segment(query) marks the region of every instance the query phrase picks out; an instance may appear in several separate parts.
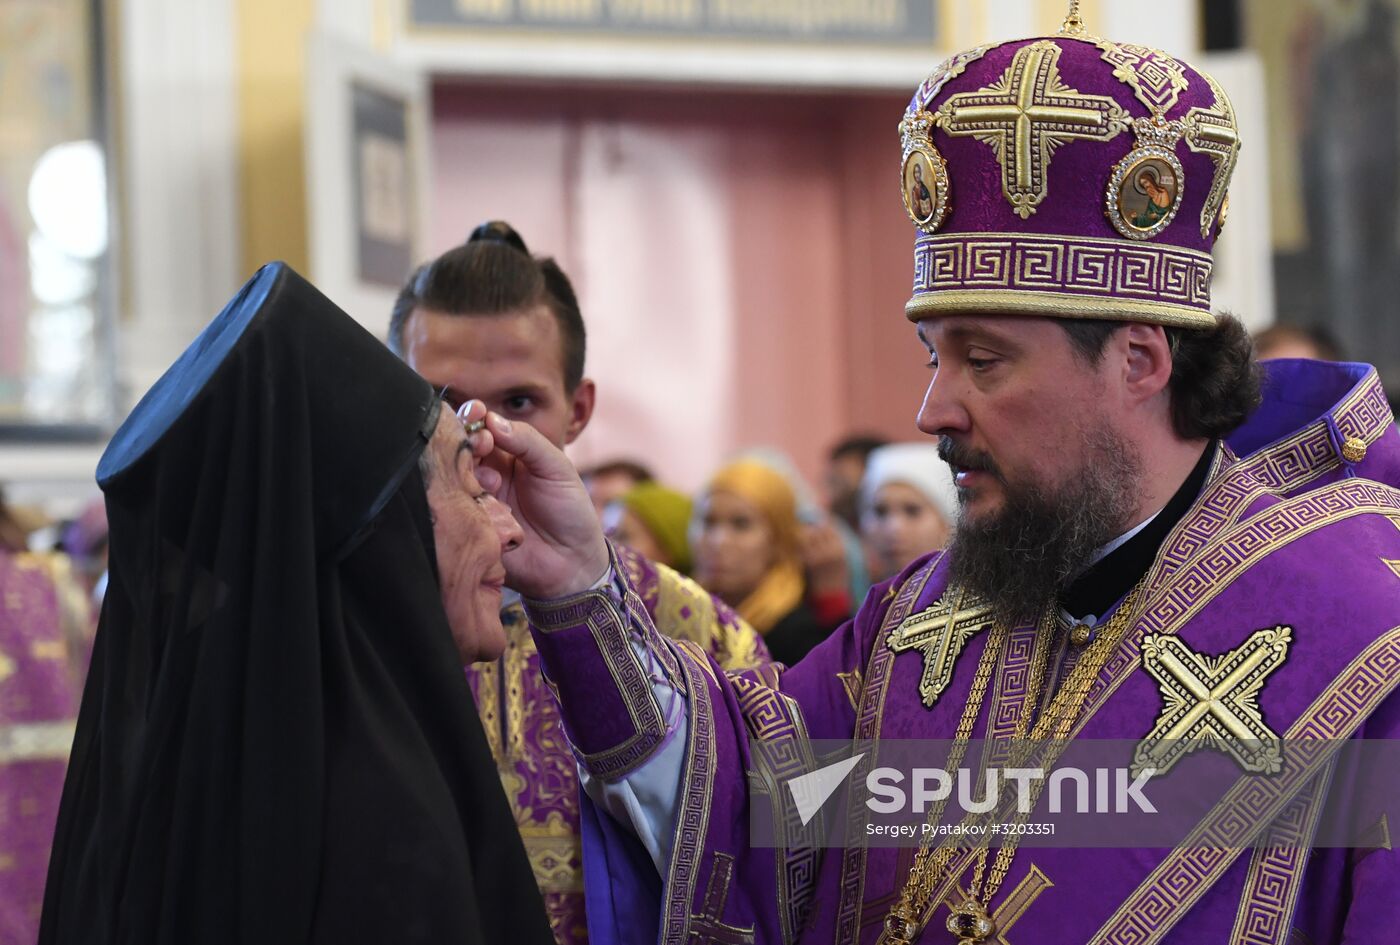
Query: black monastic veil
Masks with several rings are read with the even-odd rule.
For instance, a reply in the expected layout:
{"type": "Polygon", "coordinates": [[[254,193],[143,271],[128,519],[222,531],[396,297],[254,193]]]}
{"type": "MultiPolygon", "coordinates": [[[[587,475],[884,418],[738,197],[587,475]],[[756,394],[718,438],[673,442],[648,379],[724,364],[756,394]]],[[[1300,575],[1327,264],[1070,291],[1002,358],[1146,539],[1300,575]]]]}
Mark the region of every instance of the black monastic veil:
{"type": "Polygon", "coordinates": [[[62,802],[44,906],[41,944],[210,945],[214,943],[552,943],[541,901],[482,732],[440,601],[430,516],[417,463],[440,410],[432,389],[338,308],[283,264],[273,264],[254,277],[143,399],[112,440],[98,469],[111,525],[111,575],[62,802]]]}

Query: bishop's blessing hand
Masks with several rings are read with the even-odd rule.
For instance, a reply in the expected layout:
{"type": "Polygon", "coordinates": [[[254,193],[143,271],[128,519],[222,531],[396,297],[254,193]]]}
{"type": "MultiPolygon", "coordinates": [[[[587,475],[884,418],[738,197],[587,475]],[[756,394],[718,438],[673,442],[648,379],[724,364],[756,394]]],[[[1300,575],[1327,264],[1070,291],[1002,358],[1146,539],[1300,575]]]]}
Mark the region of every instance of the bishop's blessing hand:
{"type": "Polygon", "coordinates": [[[477,472],[479,483],[510,508],[525,535],[520,546],[504,554],[508,585],[528,598],[553,599],[588,590],[606,574],[611,559],[595,509],[571,461],[528,423],[508,421],[493,412],[486,417],[486,428],[477,434],[476,454],[483,457],[477,472]]]}

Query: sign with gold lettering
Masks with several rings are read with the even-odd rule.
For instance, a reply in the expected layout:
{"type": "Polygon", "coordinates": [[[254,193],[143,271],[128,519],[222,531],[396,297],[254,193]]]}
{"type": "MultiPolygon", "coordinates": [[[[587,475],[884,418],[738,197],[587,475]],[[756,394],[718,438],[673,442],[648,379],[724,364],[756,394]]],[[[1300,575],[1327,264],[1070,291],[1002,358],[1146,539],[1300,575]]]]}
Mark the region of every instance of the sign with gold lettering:
{"type": "Polygon", "coordinates": [[[941,39],[939,0],[407,0],[407,25],[411,31],[469,33],[498,32],[543,35],[595,35],[615,38],[732,39],[784,44],[853,43],[886,47],[936,49],[941,39]]]}

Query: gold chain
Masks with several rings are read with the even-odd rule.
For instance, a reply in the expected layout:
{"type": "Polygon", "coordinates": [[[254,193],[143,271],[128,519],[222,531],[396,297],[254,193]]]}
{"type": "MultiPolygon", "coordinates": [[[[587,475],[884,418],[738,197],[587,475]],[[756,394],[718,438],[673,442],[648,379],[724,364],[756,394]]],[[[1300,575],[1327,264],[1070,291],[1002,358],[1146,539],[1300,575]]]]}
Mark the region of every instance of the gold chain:
{"type": "MultiPolygon", "coordinates": [[[[1092,684],[1134,621],[1143,584],[1141,580],[1129,594],[1075,666],[1053,699],[1050,708],[1039,721],[1031,735],[1031,746],[1048,742],[1049,752],[1042,762],[1046,770],[1050,770],[1068,745],[1068,736],[1088,697],[1092,684]]],[[[999,851],[986,887],[978,898],[985,906],[995,896],[1009,869],[1021,836],[1021,832],[1013,831],[999,851]]],[[[1043,779],[1037,782],[1030,795],[1026,811],[1017,817],[1018,824],[1028,818],[1047,782],[1043,779]]],[[[1025,767],[1029,745],[1011,765],[1017,767],[1025,767]]]]}
{"type": "MultiPolygon", "coordinates": [[[[924,833],[907,881],[896,904],[889,914],[880,942],[890,944],[911,942],[922,928],[950,861],[962,848],[953,843],[932,847],[933,830],[924,833]]],[[[970,692],[956,731],[954,745],[947,764],[947,770],[953,771],[960,767],[970,743],[973,729],[983,703],[992,673],[1009,633],[1009,626],[998,620],[990,632],[976,670],[970,692]]],[[[1037,661],[1032,670],[1028,699],[1037,698],[1039,689],[1044,683],[1050,649],[1048,645],[1037,648],[1037,661]]],[[[927,824],[936,826],[941,820],[949,798],[944,796],[929,812],[927,824]]],[[[1029,713],[1018,720],[1015,737],[1024,737],[1029,718],[1029,713]]]]}
{"type": "MultiPolygon", "coordinates": [[[[1066,738],[1082,710],[1092,684],[1134,621],[1144,582],[1139,581],[1075,665],[1026,740],[1029,723],[1047,680],[1051,645],[1048,636],[1055,624],[1055,606],[1048,607],[1038,626],[1037,656],[1024,703],[1012,740],[1018,748],[1008,767],[1025,767],[1033,746],[1049,740],[1049,754],[1038,766],[1050,769],[1067,746],[1066,738]]],[[[898,902],[890,913],[879,941],[882,945],[911,942],[921,931],[948,864],[960,847],[945,844],[930,850],[932,831],[927,831],[898,902]]],[[[985,696],[990,676],[1007,636],[1007,628],[998,622],[988,637],[957,731],[948,766],[950,771],[961,765],[985,696]]],[[[983,889],[991,834],[984,829],[975,851],[976,862],[966,904],[986,920],[987,908],[1008,873],[1021,835],[1013,831],[999,850],[983,889]]],[[[1034,808],[1047,781],[1038,781],[1025,811],[1019,814],[1015,823],[1023,822],[1034,808]]],[[[999,801],[988,815],[967,817],[967,823],[997,819],[1004,805],[999,801]]],[[[946,797],[930,812],[928,823],[937,825],[948,802],[946,797]]]]}
{"type": "MultiPolygon", "coordinates": [[[[950,845],[932,846],[932,831],[924,834],[899,899],[887,918],[880,939],[881,943],[909,943],[922,927],[922,917],[927,910],[934,890],[957,848],[950,845]]],[[[954,770],[960,766],[968,748],[973,730],[996,662],[1009,631],[1004,622],[998,621],[992,627],[977,666],[967,701],[956,731],[954,745],[948,761],[948,770],[954,770]]],[[[926,822],[936,825],[940,821],[948,800],[947,796],[933,804],[926,822]]]]}

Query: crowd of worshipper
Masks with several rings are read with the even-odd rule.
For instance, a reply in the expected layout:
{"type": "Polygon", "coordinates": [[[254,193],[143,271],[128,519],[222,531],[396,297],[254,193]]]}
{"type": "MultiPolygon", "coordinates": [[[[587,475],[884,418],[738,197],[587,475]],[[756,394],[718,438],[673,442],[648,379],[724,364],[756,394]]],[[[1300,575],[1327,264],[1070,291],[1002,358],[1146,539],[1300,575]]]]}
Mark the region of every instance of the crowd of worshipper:
{"type": "Polygon", "coordinates": [[[760,634],[773,658],[792,665],[848,618],[873,584],[887,580],[924,553],[943,547],[957,515],[952,479],[934,444],[890,443],[870,435],[858,435],[838,443],[830,453],[827,505],[821,505],[795,468],[774,450],[754,450],[720,467],[694,497],[658,482],[644,463],[619,459],[582,470],[583,480],[599,508],[606,534],[614,541],[690,577],[733,609],[760,634]]]}

